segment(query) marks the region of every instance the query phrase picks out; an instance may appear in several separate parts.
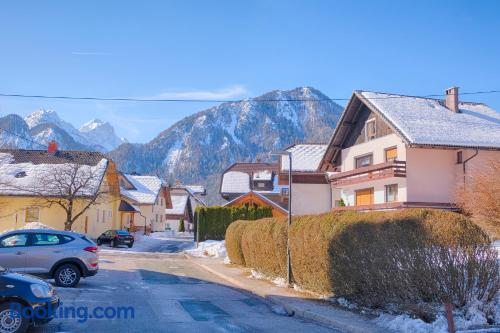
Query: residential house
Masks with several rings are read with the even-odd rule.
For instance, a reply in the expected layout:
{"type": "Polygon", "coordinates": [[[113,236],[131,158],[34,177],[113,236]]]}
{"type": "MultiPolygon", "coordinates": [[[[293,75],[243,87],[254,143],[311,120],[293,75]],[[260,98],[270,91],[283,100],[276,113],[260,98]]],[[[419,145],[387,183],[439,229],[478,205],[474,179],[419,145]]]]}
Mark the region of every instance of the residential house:
{"type": "Polygon", "coordinates": [[[61,200],[68,197],[68,192],[75,198],[73,204],[73,216],[83,211],[72,225],[72,231],[84,233],[93,238],[105,231],[118,226],[118,209],[120,198],[117,173],[115,165],[112,160],[97,152],[69,151],[58,151],[56,143],[52,142],[48,150],[34,150],[0,149],[0,231],[23,228],[32,223],[40,223],[52,228],[64,230],[67,215],[61,204],[68,208],[67,201],[61,200]],[[92,204],[92,198],[100,198],[92,204]]]}
{"type": "Polygon", "coordinates": [[[286,215],[288,202],[286,189],[278,184],[278,178],[279,164],[259,163],[235,163],[225,170],[222,175],[220,189],[221,196],[228,201],[224,206],[231,206],[250,205],[271,207],[273,210],[273,215],[278,216],[286,215]]]}
{"type": "Polygon", "coordinates": [[[170,191],[172,206],[165,210],[166,218],[166,229],[176,232],[178,231],[179,225],[181,218],[184,222],[185,231],[190,231],[194,230],[194,214],[198,206],[207,206],[201,197],[206,194],[205,188],[201,186],[192,186],[194,185],[182,186],[179,182],[176,186],[171,188],[170,191]]]}
{"type": "MultiPolygon", "coordinates": [[[[327,148],[327,144],[294,144],[284,150],[291,154],[292,160],[292,215],[318,214],[330,211],[332,207],[332,201],[331,188],[326,173],[322,171],[317,171],[327,148]]],[[[286,186],[282,188],[282,195],[286,200],[288,196],[289,170],[289,155],[281,155],[279,166],[279,185],[286,186]]]]}
{"type": "Polygon", "coordinates": [[[131,174],[120,174],[119,177],[121,197],[122,201],[120,205],[120,226],[134,231],[141,231],[148,233],[151,231],[156,232],[165,231],[166,227],[165,209],[172,208],[169,189],[163,183],[161,179],[155,176],[146,176],[131,174]]]}
{"type": "Polygon", "coordinates": [[[335,209],[373,210],[412,207],[427,207],[453,209],[454,196],[457,186],[467,186],[467,175],[484,167],[493,159],[500,159],[500,113],[481,103],[464,102],[460,101],[458,88],[454,87],[446,90],[445,100],[366,91],[355,91],[342,114],[318,170],[328,172],[335,209]]]}

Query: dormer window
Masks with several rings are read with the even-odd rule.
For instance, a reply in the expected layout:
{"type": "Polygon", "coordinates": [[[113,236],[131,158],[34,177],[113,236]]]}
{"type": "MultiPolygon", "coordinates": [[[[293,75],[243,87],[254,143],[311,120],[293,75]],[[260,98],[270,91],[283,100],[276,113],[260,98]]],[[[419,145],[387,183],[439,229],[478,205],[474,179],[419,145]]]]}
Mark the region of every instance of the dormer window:
{"type": "Polygon", "coordinates": [[[376,138],[376,119],[374,118],[369,120],[368,120],[365,125],[366,141],[368,141],[372,140],[376,138]]]}
{"type": "Polygon", "coordinates": [[[21,171],[15,174],[15,178],[22,178],[27,176],[26,172],[25,171],[21,171]]]}
{"type": "Polygon", "coordinates": [[[258,188],[263,188],[267,185],[263,182],[258,182],[257,185],[258,188]]]}

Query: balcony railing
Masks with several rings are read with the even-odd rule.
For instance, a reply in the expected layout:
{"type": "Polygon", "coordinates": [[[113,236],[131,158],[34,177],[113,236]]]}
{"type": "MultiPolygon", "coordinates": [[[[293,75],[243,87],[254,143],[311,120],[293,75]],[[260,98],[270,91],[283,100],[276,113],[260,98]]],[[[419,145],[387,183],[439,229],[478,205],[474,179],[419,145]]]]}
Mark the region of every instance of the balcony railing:
{"type": "Polygon", "coordinates": [[[362,167],[349,171],[337,173],[330,176],[330,182],[336,186],[342,186],[366,182],[367,181],[392,177],[406,177],[406,161],[393,161],[362,167]]]}

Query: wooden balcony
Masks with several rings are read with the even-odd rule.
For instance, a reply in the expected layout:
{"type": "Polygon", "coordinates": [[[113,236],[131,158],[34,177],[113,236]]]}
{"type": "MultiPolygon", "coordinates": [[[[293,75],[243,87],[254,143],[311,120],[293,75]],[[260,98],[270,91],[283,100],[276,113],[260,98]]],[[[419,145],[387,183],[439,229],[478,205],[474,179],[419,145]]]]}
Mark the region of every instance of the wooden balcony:
{"type": "Polygon", "coordinates": [[[335,207],[331,210],[334,212],[351,211],[370,211],[391,210],[409,208],[429,208],[436,209],[455,210],[459,209],[452,203],[425,202],[390,202],[388,203],[383,203],[367,205],[349,206],[335,207]]]}
{"type": "Polygon", "coordinates": [[[359,168],[349,171],[337,173],[330,176],[330,181],[333,186],[343,186],[361,183],[374,180],[393,177],[406,177],[406,161],[392,161],[359,168]]]}

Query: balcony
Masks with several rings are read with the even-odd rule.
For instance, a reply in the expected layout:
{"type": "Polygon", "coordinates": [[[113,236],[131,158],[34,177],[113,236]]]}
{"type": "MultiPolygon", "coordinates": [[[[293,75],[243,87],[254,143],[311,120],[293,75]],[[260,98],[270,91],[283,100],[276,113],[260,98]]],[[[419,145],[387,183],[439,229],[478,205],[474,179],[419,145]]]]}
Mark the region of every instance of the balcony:
{"type": "Polygon", "coordinates": [[[351,185],[379,179],[394,177],[406,177],[406,161],[396,161],[392,161],[359,168],[349,171],[337,173],[330,176],[330,181],[332,185],[337,187],[351,185]]]}

